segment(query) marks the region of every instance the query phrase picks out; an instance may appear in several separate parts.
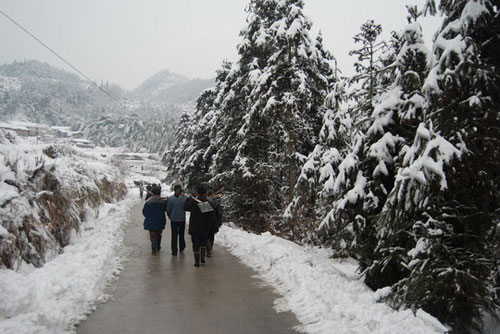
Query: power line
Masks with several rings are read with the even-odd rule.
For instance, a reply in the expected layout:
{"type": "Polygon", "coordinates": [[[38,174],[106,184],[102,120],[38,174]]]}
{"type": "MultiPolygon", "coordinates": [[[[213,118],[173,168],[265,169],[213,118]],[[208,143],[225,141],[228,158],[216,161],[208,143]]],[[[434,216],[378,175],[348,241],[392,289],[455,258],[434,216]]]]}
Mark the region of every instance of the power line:
{"type": "Polygon", "coordinates": [[[100,86],[81,71],[66,60],[55,51],[38,38],[25,28],[21,24],[17,22],[3,11],[0,8],[0,13],[3,15],[14,24],[39,43],[47,49],[53,54],[78,73],[85,78],[91,83],[108,96],[116,101],[121,104],[121,100],[112,95],[100,86]]]}

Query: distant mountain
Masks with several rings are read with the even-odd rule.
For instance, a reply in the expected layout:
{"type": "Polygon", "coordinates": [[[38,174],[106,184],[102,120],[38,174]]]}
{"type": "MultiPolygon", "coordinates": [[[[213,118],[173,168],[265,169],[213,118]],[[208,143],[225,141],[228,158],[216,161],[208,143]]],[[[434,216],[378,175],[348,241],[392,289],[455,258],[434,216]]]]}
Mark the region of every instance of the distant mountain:
{"type": "Polygon", "coordinates": [[[145,96],[157,96],[162,91],[167,90],[173,87],[180,86],[190,81],[187,77],[173,73],[167,70],[162,71],[158,72],[146,80],[142,83],[135,89],[131,92],[145,96]]]}
{"type": "Polygon", "coordinates": [[[56,68],[46,63],[30,60],[31,61],[16,62],[0,66],[0,120],[21,120],[56,125],[69,125],[76,119],[83,119],[94,116],[101,112],[101,108],[97,106],[95,101],[99,99],[96,93],[97,89],[75,75],[56,68]]]}
{"type": "Polygon", "coordinates": [[[9,64],[0,65],[0,75],[7,77],[34,77],[48,79],[53,79],[63,81],[77,82],[81,82],[81,79],[76,75],[55,67],[49,64],[34,60],[28,60],[24,61],[14,61],[13,63],[9,64]]]}
{"type": "Polygon", "coordinates": [[[159,73],[146,81],[133,92],[126,91],[117,85],[108,83],[100,84],[104,89],[120,100],[119,102],[109,97],[92,84],[73,74],[38,61],[32,60],[0,65],[0,121],[18,120],[52,125],[69,126],[81,129],[94,143],[112,146],[125,146],[133,150],[160,152],[168,142],[171,129],[180,114],[193,109],[197,95],[209,84],[199,80],[193,80],[165,71],[159,73]]]}
{"type": "Polygon", "coordinates": [[[214,86],[214,80],[191,79],[165,70],[155,74],[132,91],[127,91],[112,83],[101,83],[101,87],[121,101],[116,101],[105,94],[94,85],[73,74],[36,60],[30,60],[0,65],[0,121],[18,120],[52,125],[69,126],[82,131],[89,139],[100,145],[125,146],[130,149],[140,151],[161,152],[168,143],[172,129],[181,113],[193,110],[197,98],[204,89],[214,86]]]}
{"type": "Polygon", "coordinates": [[[158,102],[175,104],[194,103],[202,91],[215,85],[215,79],[190,79],[184,76],[165,70],[157,73],[148,79],[146,80],[131,92],[131,96],[135,98],[144,99],[158,102]]]}

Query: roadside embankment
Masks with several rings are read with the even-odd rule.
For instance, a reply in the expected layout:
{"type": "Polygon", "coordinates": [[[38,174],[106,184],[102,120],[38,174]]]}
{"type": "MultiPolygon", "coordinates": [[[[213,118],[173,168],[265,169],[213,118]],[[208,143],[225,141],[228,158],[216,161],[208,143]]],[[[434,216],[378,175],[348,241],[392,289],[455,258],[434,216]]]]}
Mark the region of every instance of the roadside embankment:
{"type": "Polygon", "coordinates": [[[0,130],[0,268],[18,269],[26,265],[41,266],[56,255],[62,252],[63,247],[67,246],[74,234],[80,232],[82,223],[90,216],[98,216],[100,205],[123,199],[127,191],[125,186],[123,173],[119,165],[113,165],[72,149],[72,146],[60,145],[36,144],[25,138],[18,137],[12,132],[0,130]]]}

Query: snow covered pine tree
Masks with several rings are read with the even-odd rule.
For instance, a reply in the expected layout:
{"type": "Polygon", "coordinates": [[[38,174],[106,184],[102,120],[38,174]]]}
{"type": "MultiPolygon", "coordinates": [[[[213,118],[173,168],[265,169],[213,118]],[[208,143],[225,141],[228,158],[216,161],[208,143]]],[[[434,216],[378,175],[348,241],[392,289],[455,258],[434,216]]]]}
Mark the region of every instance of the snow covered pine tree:
{"type": "MultiPolygon", "coordinates": [[[[377,40],[382,28],[371,20],[361,26],[361,32],[354,37],[355,42],[362,43],[361,48],[353,51],[349,54],[357,56],[358,61],[355,65],[357,73],[351,81],[351,91],[348,111],[352,118],[353,125],[349,131],[350,139],[342,139],[341,142],[349,143],[347,148],[341,149],[345,151],[340,158],[336,158],[334,170],[329,172],[331,178],[326,181],[322,197],[329,200],[333,203],[324,207],[329,209],[319,227],[322,233],[328,238],[327,244],[332,245],[339,255],[350,255],[362,261],[363,257],[356,253],[363,241],[359,238],[362,234],[371,240],[374,236],[361,228],[367,227],[366,216],[370,213],[364,204],[370,198],[374,198],[373,194],[365,191],[369,166],[365,161],[369,146],[365,147],[366,133],[370,125],[377,95],[382,91],[379,81],[382,70],[379,56],[385,44],[377,40]]],[[[341,118],[345,120],[345,116],[338,114],[341,118]]]]}
{"type": "MultiPolygon", "coordinates": [[[[499,23],[498,3],[486,0],[441,0],[439,8],[444,15],[444,22],[434,42],[434,54],[437,60],[424,85],[429,101],[427,109],[428,121],[420,125],[413,144],[407,151],[403,163],[404,167],[398,171],[395,187],[381,217],[393,236],[407,234],[412,238],[400,237],[396,243],[381,245],[380,251],[388,256],[391,250],[404,246],[407,252],[398,252],[402,266],[407,268],[403,278],[393,285],[389,297],[395,306],[406,305],[414,309],[422,308],[453,328],[453,333],[469,333],[480,326],[483,311],[494,313],[498,306],[498,251],[498,239],[495,235],[499,219],[500,122],[499,23]],[[406,238],[407,244],[401,243],[406,238]]],[[[395,261],[387,257],[383,261],[395,261]]]]}
{"type": "Polygon", "coordinates": [[[401,43],[398,47],[397,57],[391,67],[394,77],[394,81],[390,89],[379,97],[372,117],[372,121],[365,140],[365,144],[368,149],[365,167],[367,172],[372,171],[372,175],[367,175],[368,180],[367,186],[374,199],[371,203],[365,203],[365,208],[371,208],[366,217],[373,216],[370,225],[373,229],[372,233],[376,234],[376,245],[370,245],[364,256],[365,265],[369,268],[366,273],[366,281],[369,286],[375,289],[390,285],[402,278],[407,270],[401,263],[401,259],[406,257],[409,234],[403,232],[407,222],[401,219],[380,219],[380,214],[394,185],[396,176],[402,167],[405,155],[415,137],[419,123],[424,121],[424,107],[426,102],[422,87],[432,65],[432,57],[431,53],[424,44],[422,29],[416,18],[421,15],[412,7],[408,18],[409,22],[398,38],[401,43]]]}
{"type": "Polygon", "coordinates": [[[216,124],[220,124],[216,139],[217,153],[214,158],[213,173],[213,184],[223,179],[219,175],[225,175],[226,186],[229,190],[228,197],[231,215],[241,223],[256,230],[261,231],[268,229],[268,222],[277,212],[282,210],[293,196],[293,187],[297,178],[300,163],[299,154],[308,155],[314,146],[321,124],[321,106],[330,89],[331,69],[318,41],[314,42],[308,37],[312,25],[302,14],[303,0],[277,0],[255,1],[249,3],[248,27],[242,33],[243,41],[238,48],[240,57],[228,76],[230,87],[221,98],[221,107],[216,124]]]}

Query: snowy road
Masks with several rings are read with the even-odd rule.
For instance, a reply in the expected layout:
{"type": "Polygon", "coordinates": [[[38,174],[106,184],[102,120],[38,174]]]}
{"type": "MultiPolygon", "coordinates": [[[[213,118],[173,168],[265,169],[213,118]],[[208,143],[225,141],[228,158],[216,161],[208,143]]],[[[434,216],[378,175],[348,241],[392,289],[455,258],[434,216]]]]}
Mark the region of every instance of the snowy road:
{"type": "Polygon", "coordinates": [[[240,333],[294,333],[293,327],[299,324],[291,312],[277,313],[273,308],[273,302],[277,297],[272,290],[253,277],[256,273],[242,264],[226,250],[216,244],[213,257],[202,268],[195,268],[189,237],[187,236],[188,245],[185,254],[175,257],[170,255],[170,234],[168,228],[164,233],[160,255],[151,256],[148,237],[142,226],[141,203],[133,208],[132,220],[125,232],[124,248],[128,254],[124,269],[118,282],[111,288],[112,300],[99,306],[77,329],[79,334],[102,333],[144,333],[209,334],[240,333]]]}

